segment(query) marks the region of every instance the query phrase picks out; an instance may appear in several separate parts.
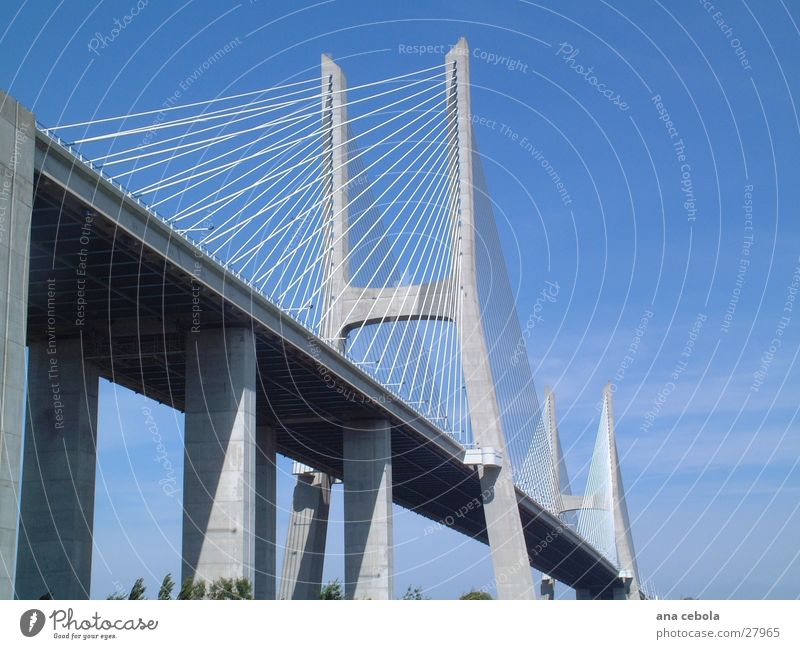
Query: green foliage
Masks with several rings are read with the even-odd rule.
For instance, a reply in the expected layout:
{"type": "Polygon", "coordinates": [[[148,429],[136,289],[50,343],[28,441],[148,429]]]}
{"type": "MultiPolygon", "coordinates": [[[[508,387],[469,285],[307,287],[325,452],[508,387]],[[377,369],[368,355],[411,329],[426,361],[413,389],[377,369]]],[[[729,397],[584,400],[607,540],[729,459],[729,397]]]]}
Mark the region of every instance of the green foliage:
{"type": "Polygon", "coordinates": [[[493,600],[492,596],[487,592],[483,591],[471,591],[458,598],[461,600],[493,600]]]}
{"type": "Polygon", "coordinates": [[[172,600],[172,592],[175,586],[175,584],[171,577],[169,572],[164,578],[160,587],[158,594],[158,600],[172,600]]]}
{"type": "MultiPolygon", "coordinates": [[[[181,600],[201,600],[205,599],[218,600],[242,600],[253,599],[253,588],[251,583],[247,578],[220,578],[209,585],[203,580],[194,581],[190,579],[184,580],[176,599],[181,600]]],[[[143,578],[138,578],[127,596],[123,593],[116,593],[108,596],[107,600],[144,600],[146,589],[143,578]]],[[[158,600],[171,600],[175,584],[169,572],[164,578],[158,592],[158,600]]]]}
{"type": "Polygon", "coordinates": [[[237,578],[234,583],[234,591],[237,595],[237,599],[244,600],[250,600],[254,599],[253,586],[251,582],[247,579],[242,577],[243,578],[237,578]]]}
{"type": "Polygon", "coordinates": [[[334,579],[324,586],[322,588],[320,594],[320,600],[342,600],[343,598],[341,585],[338,579],[334,579]]]}
{"type": "Polygon", "coordinates": [[[207,598],[213,600],[249,600],[253,599],[252,584],[245,578],[238,578],[234,579],[224,578],[219,578],[210,585],[207,598]]]}
{"type": "Polygon", "coordinates": [[[406,600],[422,600],[426,599],[423,595],[422,588],[418,586],[416,587],[409,586],[406,592],[401,599],[406,600]]]}
{"type": "Polygon", "coordinates": [[[187,578],[182,584],[177,599],[180,600],[201,600],[206,598],[206,584],[203,580],[196,582],[187,578]]]}
{"type": "Polygon", "coordinates": [[[200,600],[204,599],[215,600],[253,600],[253,589],[252,584],[248,579],[241,577],[239,578],[220,578],[209,584],[201,580],[195,582],[189,579],[183,581],[177,600],[200,600]]]}
{"type": "Polygon", "coordinates": [[[144,585],[144,579],[139,577],[135,582],[132,588],[128,597],[128,600],[142,600],[146,599],[145,596],[146,587],[144,585]]]}

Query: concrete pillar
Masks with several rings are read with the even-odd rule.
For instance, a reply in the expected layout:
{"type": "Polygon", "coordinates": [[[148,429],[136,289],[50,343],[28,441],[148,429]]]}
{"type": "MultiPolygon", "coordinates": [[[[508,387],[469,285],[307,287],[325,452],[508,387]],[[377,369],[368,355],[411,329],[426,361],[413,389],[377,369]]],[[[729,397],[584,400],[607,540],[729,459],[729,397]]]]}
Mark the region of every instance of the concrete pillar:
{"type": "Polygon", "coordinates": [[[633,593],[631,591],[632,580],[628,578],[622,578],[620,581],[620,585],[613,587],[611,597],[615,600],[619,600],[640,599],[639,592],[633,593]]]}
{"type": "Polygon", "coordinates": [[[0,290],[4,298],[0,301],[0,599],[10,599],[13,595],[13,578],[16,559],[20,468],[24,416],[25,354],[27,313],[30,227],[33,196],[33,167],[35,132],[35,117],[5,93],[0,92],[0,290]]]}
{"type": "Polygon", "coordinates": [[[39,599],[49,593],[54,599],[88,599],[91,577],[96,460],[96,437],[99,373],[96,367],[83,361],[81,339],[62,340],[51,339],[30,345],[28,368],[28,416],[26,425],[21,506],[21,519],[15,588],[18,599],[39,599]]]}
{"type": "Polygon", "coordinates": [[[509,465],[504,457],[503,467],[484,467],[480,474],[483,506],[494,570],[498,599],[536,599],[535,588],[519,514],[518,503],[509,465]]]}
{"type": "Polygon", "coordinates": [[[256,433],[257,452],[256,459],[256,501],[255,524],[256,528],[255,549],[255,574],[254,599],[274,600],[276,596],[276,467],[276,435],[273,427],[257,426],[256,433]]]}
{"type": "Polygon", "coordinates": [[[616,584],[613,584],[606,588],[576,588],[576,600],[621,600],[634,599],[630,596],[629,587],[629,580],[620,579],[616,584]]]}
{"type": "Polygon", "coordinates": [[[322,584],[330,501],[331,477],[323,472],[314,471],[303,465],[296,464],[297,482],[294,491],[291,516],[288,529],[279,599],[314,600],[319,598],[322,584]]]}
{"type": "Polygon", "coordinates": [[[458,158],[461,253],[457,258],[460,268],[462,299],[459,323],[462,345],[462,362],[472,426],[476,442],[481,446],[494,448],[503,454],[501,467],[485,467],[481,472],[483,508],[499,599],[535,599],[535,588],[522,527],[502,423],[490,362],[478,295],[476,260],[476,241],[472,160],[473,153],[469,82],[469,46],[462,37],[446,57],[448,116],[451,131],[457,135],[457,154],[458,158]]]}
{"type": "Polygon", "coordinates": [[[347,599],[391,599],[393,595],[393,536],[392,513],[391,429],[388,421],[379,419],[353,422],[343,430],[344,480],[345,572],[345,595],[347,599]]]}
{"type": "Polygon", "coordinates": [[[200,331],[187,335],[183,534],[183,577],[211,581],[221,577],[245,577],[255,586],[256,470],[255,411],[256,360],[252,331],[243,327],[200,331]]]}
{"type": "Polygon", "coordinates": [[[542,575],[540,594],[541,592],[541,599],[546,600],[553,600],[555,596],[555,580],[547,574],[542,575]]]}

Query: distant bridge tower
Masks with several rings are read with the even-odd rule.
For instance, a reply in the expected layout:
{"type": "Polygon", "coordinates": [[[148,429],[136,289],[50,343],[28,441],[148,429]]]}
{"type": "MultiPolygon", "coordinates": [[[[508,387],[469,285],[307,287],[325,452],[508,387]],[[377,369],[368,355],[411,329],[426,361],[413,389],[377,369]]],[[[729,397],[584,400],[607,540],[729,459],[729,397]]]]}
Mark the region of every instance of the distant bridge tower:
{"type": "MultiPolygon", "coordinates": [[[[580,588],[577,592],[578,600],[610,596],[616,599],[643,599],[617,450],[612,388],[609,383],[603,390],[601,418],[584,495],[574,495],[570,492],[568,479],[566,475],[555,416],[555,399],[552,392],[547,392],[545,424],[551,439],[551,448],[556,484],[560,486],[560,513],[563,518],[571,512],[578,512],[578,532],[619,568],[619,574],[623,588],[614,588],[613,593],[595,593],[580,588]]],[[[552,591],[552,580],[547,584],[548,592],[552,591]]]]}
{"type": "Polygon", "coordinates": [[[601,426],[598,435],[605,434],[608,438],[608,460],[610,464],[611,486],[611,499],[614,524],[615,546],[620,574],[625,584],[625,593],[623,594],[626,599],[641,599],[641,588],[624,489],[617,450],[615,422],[613,406],[613,394],[610,383],[605,388],[603,394],[603,405],[601,426]]]}

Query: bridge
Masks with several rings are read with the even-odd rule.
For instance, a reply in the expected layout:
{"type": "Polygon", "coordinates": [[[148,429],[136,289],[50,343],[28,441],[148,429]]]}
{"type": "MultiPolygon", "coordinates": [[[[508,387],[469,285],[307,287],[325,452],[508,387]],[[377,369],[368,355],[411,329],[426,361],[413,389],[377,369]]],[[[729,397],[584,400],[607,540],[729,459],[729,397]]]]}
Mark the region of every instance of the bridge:
{"type": "Polygon", "coordinates": [[[159,109],[47,128],[9,94],[0,95],[0,276],[6,296],[0,305],[0,597],[77,599],[89,597],[97,437],[98,380],[102,377],[185,412],[182,551],[183,579],[247,576],[258,599],[317,599],[322,578],[331,484],[339,479],[344,485],[345,597],[387,599],[393,594],[392,502],[489,545],[499,598],[537,598],[531,566],[544,573],[539,596],[552,599],[556,580],[575,588],[578,598],[643,599],[617,455],[611,388],[604,389],[600,424],[585,493],[572,494],[560,443],[552,392],[539,407],[527,355],[514,352],[522,337],[471,124],[468,45],[463,38],[437,67],[349,88],[342,69],[323,55],[320,78],[193,104],[166,102],[159,109]],[[293,459],[297,479],[282,571],[276,567],[276,452],[293,459]]]}

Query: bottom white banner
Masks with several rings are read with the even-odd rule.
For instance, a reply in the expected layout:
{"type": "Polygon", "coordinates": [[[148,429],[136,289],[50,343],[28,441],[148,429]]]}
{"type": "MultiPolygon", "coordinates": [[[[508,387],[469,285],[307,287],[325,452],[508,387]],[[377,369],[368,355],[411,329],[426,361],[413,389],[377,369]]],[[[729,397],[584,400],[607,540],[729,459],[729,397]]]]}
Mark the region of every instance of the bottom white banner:
{"type": "Polygon", "coordinates": [[[412,642],[425,647],[440,643],[446,648],[459,641],[487,646],[524,641],[538,645],[551,641],[570,647],[582,642],[593,643],[606,639],[624,646],[731,646],[800,647],[800,603],[793,601],[659,601],[640,602],[606,601],[461,602],[457,601],[380,602],[150,601],[0,601],[0,643],[1,647],[68,646],[101,643],[119,647],[154,647],[169,646],[229,647],[231,643],[257,641],[269,647],[276,643],[332,641],[352,649],[405,646],[412,642]]]}

